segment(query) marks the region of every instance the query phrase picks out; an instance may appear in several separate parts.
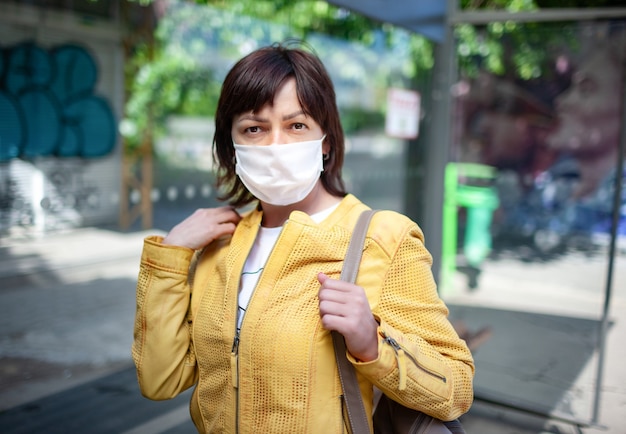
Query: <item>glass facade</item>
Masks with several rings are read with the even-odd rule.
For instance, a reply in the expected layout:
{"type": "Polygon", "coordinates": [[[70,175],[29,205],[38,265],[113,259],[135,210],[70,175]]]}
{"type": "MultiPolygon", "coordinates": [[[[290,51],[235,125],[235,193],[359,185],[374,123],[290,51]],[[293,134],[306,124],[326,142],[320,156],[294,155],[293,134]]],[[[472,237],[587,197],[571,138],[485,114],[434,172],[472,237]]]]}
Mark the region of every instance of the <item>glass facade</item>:
{"type": "Polygon", "coordinates": [[[477,394],[548,413],[557,412],[571,418],[587,418],[592,406],[603,308],[609,283],[620,297],[626,287],[626,189],[616,198],[616,182],[626,183],[626,173],[618,174],[623,105],[626,26],[623,22],[536,24],[491,24],[487,27],[458,26],[459,78],[453,89],[453,143],[446,188],[448,215],[443,274],[449,278],[447,290],[455,318],[463,318],[471,329],[484,331],[490,336],[475,353],[477,361],[477,394]],[[617,244],[612,281],[608,282],[611,257],[611,238],[615,216],[617,244]]]}

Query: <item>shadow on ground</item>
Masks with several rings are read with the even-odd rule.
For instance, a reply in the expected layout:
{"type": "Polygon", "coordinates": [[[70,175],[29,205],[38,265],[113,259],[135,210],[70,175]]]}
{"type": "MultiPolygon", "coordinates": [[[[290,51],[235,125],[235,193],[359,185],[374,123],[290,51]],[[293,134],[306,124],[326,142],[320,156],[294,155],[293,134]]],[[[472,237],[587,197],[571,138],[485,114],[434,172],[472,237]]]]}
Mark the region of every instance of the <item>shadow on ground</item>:
{"type": "Polygon", "coordinates": [[[470,329],[490,328],[491,335],[474,353],[476,368],[475,383],[475,393],[477,400],[502,403],[515,408],[523,409],[540,414],[557,414],[577,420],[584,418],[571,406],[573,398],[590,400],[587,408],[591,408],[592,396],[585,396],[576,383],[581,373],[597,350],[600,322],[591,319],[480,307],[449,304],[451,319],[464,322],[470,329]]]}
{"type": "MultiPolygon", "coordinates": [[[[88,383],[19,406],[0,413],[0,432],[7,434],[16,434],[42,432],[50,434],[65,434],[69,433],[98,434],[123,433],[148,422],[159,416],[178,408],[187,406],[190,398],[190,390],[173,399],[166,401],[151,401],[141,396],[136,379],[135,369],[131,367],[88,383]]],[[[196,431],[190,419],[165,432],[169,434],[195,433],[196,431]]]]}

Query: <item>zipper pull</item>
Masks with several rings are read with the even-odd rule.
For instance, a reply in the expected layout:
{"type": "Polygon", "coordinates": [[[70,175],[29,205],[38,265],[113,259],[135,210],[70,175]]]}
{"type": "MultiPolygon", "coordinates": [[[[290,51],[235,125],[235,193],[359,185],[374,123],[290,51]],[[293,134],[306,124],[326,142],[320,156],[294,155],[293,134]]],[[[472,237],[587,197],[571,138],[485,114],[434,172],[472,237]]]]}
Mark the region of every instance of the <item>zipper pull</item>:
{"type": "Polygon", "coordinates": [[[384,331],[380,331],[380,335],[383,337],[383,341],[391,346],[394,350],[396,357],[398,367],[399,375],[399,382],[398,389],[402,391],[406,389],[407,377],[406,356],[405,352],[395,339],[386,335],[384,331]]]}
{"type": "Polygon", "coordinates": [[[238,354],[239,336],[239,331],[237,331],[233,341],[233,345],[231,349],[231,354],[232,352],[235,356],[236,355],[238,354]]]}
{"type": "Polygon", "coordinates": [[[231,367],[231,376],[232,386],[237,389],[238,385],[238,355],[239,337],[239,333],[237,333],[234,339],[233,344],[231,351],[230,363],[231,367]]]}

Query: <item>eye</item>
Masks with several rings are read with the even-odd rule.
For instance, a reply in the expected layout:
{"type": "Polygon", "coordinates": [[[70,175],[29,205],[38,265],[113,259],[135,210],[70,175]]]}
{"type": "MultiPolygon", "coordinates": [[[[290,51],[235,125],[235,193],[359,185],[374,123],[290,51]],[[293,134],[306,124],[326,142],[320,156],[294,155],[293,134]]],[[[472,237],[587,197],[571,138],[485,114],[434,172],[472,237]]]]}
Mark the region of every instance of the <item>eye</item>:
{"type": "Polygon", "coordinates": [[[302,130],[306,128],[306,125],[302,123],[294,123],[292,127],[297,130],[302,130]]]}
{"type": "Polygon", "coordinates": [[[260,131],[260,127],[256,126],[250,126],[252,127],[248,127],[244,130],[246,134],[247,133],[251,133],[252,134],[257,133],[260,131]]]}

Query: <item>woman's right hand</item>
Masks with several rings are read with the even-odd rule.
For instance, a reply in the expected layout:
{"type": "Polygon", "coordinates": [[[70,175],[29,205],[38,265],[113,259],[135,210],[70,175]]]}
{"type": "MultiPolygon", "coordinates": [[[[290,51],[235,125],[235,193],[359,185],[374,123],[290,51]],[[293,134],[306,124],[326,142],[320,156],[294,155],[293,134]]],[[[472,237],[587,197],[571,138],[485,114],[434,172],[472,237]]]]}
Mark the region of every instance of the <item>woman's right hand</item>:
{"type": "Polygon", "coordinates": [[[198,250],[209,244],[216,239],[226,235],[232,235],[241,217],[234,208],[227,206],[217,208],[199,209],[173,228],[162,241],[163,244],[190,248],[194,250],[198,250]]]}

